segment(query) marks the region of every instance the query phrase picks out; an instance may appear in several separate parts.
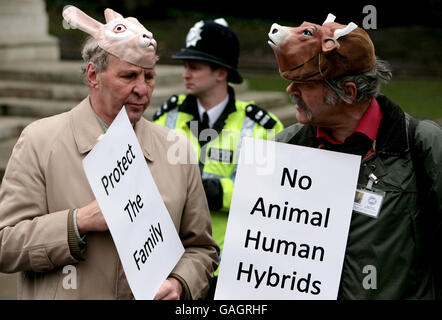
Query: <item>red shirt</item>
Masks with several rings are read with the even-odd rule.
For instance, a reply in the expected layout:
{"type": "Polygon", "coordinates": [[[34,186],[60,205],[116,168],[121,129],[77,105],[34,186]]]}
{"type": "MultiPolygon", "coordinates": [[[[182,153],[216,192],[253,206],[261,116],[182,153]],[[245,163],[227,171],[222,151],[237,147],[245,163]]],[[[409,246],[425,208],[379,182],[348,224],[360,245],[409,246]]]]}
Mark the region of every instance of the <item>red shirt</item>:
{"type": "MultiPolygon", "coordinates": [[[[378,103],[374,97],[369,106],[360,120],[354,132],[353,133],[357,132],[361,133],[365,135],[373,141],[376,140],[379,127],[380,123],[382,119],[382,113],[378,103]]],[[[323,137],[333,144],[344,144],[335,140],[322,128],[318,126],[317,131],[317,138],[323,137]]]]}

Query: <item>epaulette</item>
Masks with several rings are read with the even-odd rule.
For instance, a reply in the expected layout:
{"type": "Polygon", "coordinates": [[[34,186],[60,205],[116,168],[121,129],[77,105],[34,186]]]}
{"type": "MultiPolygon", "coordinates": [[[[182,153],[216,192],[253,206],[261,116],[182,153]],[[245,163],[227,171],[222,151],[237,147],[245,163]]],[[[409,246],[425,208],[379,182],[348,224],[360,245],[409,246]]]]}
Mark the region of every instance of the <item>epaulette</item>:
{"type": "Polygon", "coordinates": [[[272,129],[277,123],[268,113],[267,111],[261,108],[254,104],[249,104],[246,108],[246,116],[253,120],[266,129],[272,129]]]}
{"type": "Polygon", "coordinates": [[[160,108],[156,111],[153,117],[153,119],[154,121],[161,117],[164,113],[168,112],[176,107],[178,103],[178,96],[176,95],[172,95],[168,100],[164,102],[160,108]]]}

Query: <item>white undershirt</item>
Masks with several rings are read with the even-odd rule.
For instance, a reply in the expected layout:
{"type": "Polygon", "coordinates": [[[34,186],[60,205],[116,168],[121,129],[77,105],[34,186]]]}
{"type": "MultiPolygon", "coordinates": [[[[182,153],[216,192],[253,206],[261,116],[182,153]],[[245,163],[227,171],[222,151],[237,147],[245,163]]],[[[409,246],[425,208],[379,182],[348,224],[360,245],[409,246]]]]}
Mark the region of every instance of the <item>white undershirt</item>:
{"type": "MultiPolygon", "coordinates": [[[[227,97],[221,102],[215,106],[210,109],[207,113],[209,118],[209,127],[212,128],[215,123],[218,119],[224,110],[227,104],[229,99],[229,95],[227,95],[227,97]]],[[[197,99],[198,110],[200,118],[201,120],[203,116],[203,113],[207,111],[206,110],[201,104],[199,100],[197,99]]]]}

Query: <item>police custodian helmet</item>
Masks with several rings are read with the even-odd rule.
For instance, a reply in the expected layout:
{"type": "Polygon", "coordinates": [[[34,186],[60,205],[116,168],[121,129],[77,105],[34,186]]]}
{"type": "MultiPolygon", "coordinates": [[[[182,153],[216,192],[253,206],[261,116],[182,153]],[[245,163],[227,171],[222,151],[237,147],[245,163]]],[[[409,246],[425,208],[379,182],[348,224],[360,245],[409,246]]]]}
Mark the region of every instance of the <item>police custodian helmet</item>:
{"type": "Polygon", "coordinates": [[[224,67],[228,70],[228,82],[237,83],[241,83],[243,80],[237,69],[239,56],[239,41],[234,31],[228,25],[225,19],[221,18],[213,21],[209,20],[197,22],[189,31],[187,35],[185,47],[181,49],[178,53],[172,56],[172,58],[182,60],[199,60],[211,63],[224,67]]]}

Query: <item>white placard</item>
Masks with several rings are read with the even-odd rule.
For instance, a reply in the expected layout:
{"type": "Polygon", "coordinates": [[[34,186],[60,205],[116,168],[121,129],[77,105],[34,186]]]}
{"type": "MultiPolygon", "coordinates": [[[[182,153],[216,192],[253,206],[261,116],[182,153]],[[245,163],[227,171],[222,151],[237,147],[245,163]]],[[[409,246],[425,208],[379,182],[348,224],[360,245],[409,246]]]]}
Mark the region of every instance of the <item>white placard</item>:
{"type": "Polygon", "coordinates": [[[295,300],[326,299],[336,299],[338,292],[361,158],[358,156],[250,138],[243,138],[239,163],[229,215],[216,292],[215,299],[291,299],[295,300]]]}
{"type": "Polygon", "coordinates": [[[159,288],[184,253],[184,249],[170,216],[154,181],[134,131],[131,125],[124,106],[103,137],[83,160],[83,166],[91,187],[104,216],[114,241],[130,287],[136,299],[153,299],[159,288]]]}

